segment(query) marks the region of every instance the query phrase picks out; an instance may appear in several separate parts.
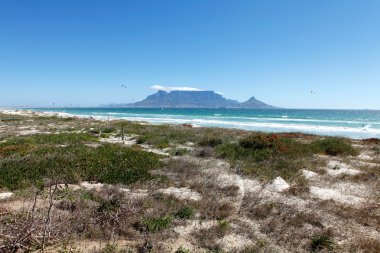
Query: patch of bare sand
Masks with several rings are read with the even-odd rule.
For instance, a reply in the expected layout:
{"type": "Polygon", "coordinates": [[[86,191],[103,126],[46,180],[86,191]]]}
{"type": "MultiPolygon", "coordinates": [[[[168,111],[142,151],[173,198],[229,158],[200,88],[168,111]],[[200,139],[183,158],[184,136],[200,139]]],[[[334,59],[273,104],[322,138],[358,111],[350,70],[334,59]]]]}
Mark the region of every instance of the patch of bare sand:
{"type": "Polygon", "coordinates": [[[197,192],[185,187],[180,188],[172,187],[168,187],[170,188],[156,190],[158,191],[157,192],[173,196],[176,198],[183,200],[187,200],[198,201],[202,199],[202,196],[197,192]]]}
{"type": "Polygon", "coordinates": [[[14,193],[10,192],[4,192],[0,193],[0,200],[6,200],[12,198],[14,195],[14,193]]]}
{"type": "Polygon", "coordinates": [[[352,166],[340,161],[336,160],[330,160],[327,165],[326,172],[330,175],[334,176],[338,176],[343,174],[352,175],[356,175],[362,173],[362,171],[358,170],[352,168],[352,166]]]}
{"type": "Polygon", "coordinates": [[[217,240],[217,242],[222,248],[228,252],[233,251],[238,251],[243,249],[246,247],[253,245],[253,242],[248,237],[234,233],[230,234],[229,234],[217,240]]]}
{"type": "Polygon", "coordinates": [[[360,204],[364,202],[364,199],[360,197],[352,195],[347,194],[343,194],[343,193],[337,190],[333,189],[316,187],[311,185],[310,189],[310,193],[314,196],[322,200],[333,200],[337,202],[345,204],[356,205],[360,204]]]}

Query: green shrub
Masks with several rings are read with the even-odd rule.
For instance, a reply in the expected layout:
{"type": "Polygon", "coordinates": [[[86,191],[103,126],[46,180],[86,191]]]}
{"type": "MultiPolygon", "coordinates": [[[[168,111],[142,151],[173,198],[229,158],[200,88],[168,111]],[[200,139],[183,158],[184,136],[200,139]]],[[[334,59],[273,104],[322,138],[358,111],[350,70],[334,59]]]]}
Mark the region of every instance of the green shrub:
{"type": "Polygon", "coordinates": [[[376,153],[374,154],[378,154],[376,155],[380,154],[380,145],[378,145],[372,148],[372,150],[376,153]]]}
{"type": "Polygon", "coordinates": [[[220,220],[218,221],[219,227],[223,230],[225,230],[229,228],[230,224],[230,222],[226,220],[220,220]]]}
{"type": "Polygon", "coordinates": [[[191,207],[187,206],[182,208],[175,214],[176,219],[177,218],[182,219],[190,219],[194,214],[194,209],[191,207]]]}
{"type": "Polygon", "coordinates": [[[175,252],[176,253],[191,253],[191,251],[182,247],[181,245],[175,252]]]}
{"type": "Polygon", "coordinates": [[[199,145],[205,147],[215,147],[223,143],[222,139],[220,137],[210,136],[204,136],[203,139],[199,141],[199,145]]]}
{"type": "Polygon", "coordinates": [[[311,146],[312,150],[317,153],[320,153],[333,156],[342,155],[357,155],[358,151],[352,146],[350,142],[342,138],[332,137],[328,137],[326,138],[321,140],[317,140],[312,143],[311,146]]]}
{"type": "Polygon", "coordinates": [[[99,253],[117,253],[118,251],[118,249],[116,245],[111,244],[107,244],[104,248],[99,251],[99,253]]]}
{"type": "Polygon", "coordinates": [[[166,217],[158,218],[151,217],[143,219],[143,225],[146,231],[151,232],[158,232],[158,231],[166,229],[170,227],[172,223],[173,219],[173,217],[171,216],[164,216],[166,217]]]}
{"type": "Polygon", "coordinates": [[[0,147],[12,145],[30,144],[34,145],[41,144],[75,144],[83,142],[91,142],[99,140],[92,135],[88,133],[61,133],[59,134],[38,134],[8,139],[6,143],[0,143],[0,147]]]}
{"type": "Polygon", "coordinates": [[[94,181],[113,184],[120,183],[129,184],[137,181],[150,179],[152,177],[149,171],[162,166],[158,155],[148,152],[133,149],[114,144],[108,144],[93,148],[81,144],[59,147],[41,145],[23,156],[10,156],[0,160],[0,187],[4,187],[12,190],[27,187],[33,185],[41,186],[44,179],[59,179],[59,181],[67,183],[75,183],[81,180],[94,181]]]}
{"type": "Polygon", "coordinates": [[[253,175],[266,180],[280,176],[286,179],[292,179],[299,174],[300,169],[302,169],[305,164],[305,157],[311,156],[311,152],[307,145],[290,138],[284,137],[280,135],[274,134],[255,133],[247,136],[239,141],[238,143],[226,143],[216,147],[216,152],[220,157],[228,159],[235,166],[241,171],[247,174],[253,175]]]}
{"type": "Polygon", "coordinates": [[[120,200],[117,198],[110,198],[112,199],[102,200],[101,202],[97,209],[98,212],[108,213],[116,211],[120,206],[120,200]]]}
{"type": "Polygon", "coordinates": [[[101,132],[106,134],[110,134],[111,133],[116,132],[116,128],[114,127],[103,127],[105,128],[101,128],[101,132]]]}
{"type": "Polygon", "coordinates": [[[171,155],[178,156],[182,156],[188,153],[188,150],[186,149],[174,149],[170,151],[171,155]]]}
{"type": "Polygon", "coordinates": [[[110,136],[111,135],[107,133],[103,133],[99,136],[102,138],[109,138],[110,136]]]}
{"type": "Polygon", "coordinates": [[[324,250],[332,251],[334,248],[334,243],[330,235],[326,234],[320,234],[322,235],[318,235],[311,238],[311,251],[314,252],[318,252],[324,250]]]}

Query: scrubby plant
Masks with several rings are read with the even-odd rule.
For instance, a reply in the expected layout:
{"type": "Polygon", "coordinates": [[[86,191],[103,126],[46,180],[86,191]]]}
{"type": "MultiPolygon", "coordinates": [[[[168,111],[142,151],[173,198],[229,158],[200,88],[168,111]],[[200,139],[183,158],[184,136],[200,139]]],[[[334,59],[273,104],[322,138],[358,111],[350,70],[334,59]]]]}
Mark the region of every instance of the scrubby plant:
{"type": "Polygon", "coordinates": [[[346,140],[342,138],[332,137],[326,137],[326,138],[319,140],[314,141],[311,145],[312,150],[315,152],[332,156],[343,155],[357,155],[358,151],[351,145],[351,143],[346,140]]]}
{"type": "Polygon", "coordinates": [[[96,148],[88,147],[82,144],[78,144],[67,146],[57,147],[46,145],[40,145],[34,148],[33,151],[29,150],[26,155],[18,156],[14,154],[7,156],[7,159],[0,159],[0,187],[4,187],[10,189],[15,189],[24,188],[33,185],[42,186],[44,178],[53,178],[58,179],[63,183],[74,183],[80,180],[96,181],[106,183],[122,183],[127,184],[142,180],[153,178],[149,171],[162,166],[158,155],[113,144],[102,145],[96,148]]]}
{"type": "Polygon", "coordinates": [[[223,142],[222,138],[214,136],[208,136],[208,135],[204,137],[199,141],[199,145],[205,147],[215,147],[223,143],[223,142]]]}
{"type": "Polygon", "coordinates": [[[229,228],[230,224],[230,222],[226,220],[222,220],[224,219],[220,220],[219,219],[218,224],[220,228],[220,229],[224,230],[229,228]]]}
{"type": "Polygon", "coordinates": [[[172,149],[170,153],[171,155],[178,156],[182,156],[188,153],[188,150],[183,148],[174,148],[176,149],[172,149]]]}
{"type": "Polygon", "coordinates": [[[0,147],[8,146],[12,145],[29,144],[33,145],[44,144],[73,144],[84,142],[93,142],[99,140],[92,135],[88,133],[61,133],[59,134],[38,134],[8,139],[6,143],[0,143],[0,147]]]}
{"type": "Polygon", "coordinates": [[[371,149],[375,152],[375,154],[379,155],[377,154],[380,154],[380,144],[376,146],[371,149]]]}
{"type": "Polygon", "coordinates": [[[195,151],[197,152],[194,154],[198,157],[204,158],[207,157],[212,157],[214,154],[214,149],[210,147],[202,147],[201,149],[195,151]]]}
{"type": "Polygon", "coordinates": [[[111,126],[112,127],[108,126],[107,127],[101,128],[101,132],[106,134],[110,134],[111,133],[116,132],[116,128],[111,126]]]}
{"type": "Polygon", "coordinates": [[[193,208],[189,206],[186,206],[182,208],[178,210],[178,211],[175,215],[176,218],[183,219],[188,219],[192,218],[192,217],[194,214],[194,210],[193,208]]]}
{"type": "Polygon", "coordinates": [[[334,243],[331,237],[328,233],[324,233],[324,234],[317,235],[312,237],[311,240],[311,251],[314,252],[319,252],[323,250],[332,251],[334,248],[334,243]]]}
{"type": "Polygon", "coordinates": [[[97,252],[100,253],[118,253],[118,247],[116,245],[112,244],[107,244],[104,248],[97,252]]]}
{"type": "Polygon", "coordinates": [[[173,217],[171,216],[166,216],[164,217],[158,217],[160,218],[153,217],[149,217],[144,219],[142,223],[145,230],[149,232],[158,232],[158,231],[166,229],[170,227],[172,223],[173,219],[173,217]]]}
{"type": "Polygon", "coordinates": [[[117,210],[117,208],[119,208],[121,204],[120,203],[120,199],[119,199],[116,197],[112,197],[112,198],[104,200],[103,199],[97,209],[97,212],[101,212],[106,213],[113,212],[117,210]]]}
{"type": "Polygon", "coordinates": [[[177,253],[191,253],[191,251],[181,246],[174,252],[177,253]]]}

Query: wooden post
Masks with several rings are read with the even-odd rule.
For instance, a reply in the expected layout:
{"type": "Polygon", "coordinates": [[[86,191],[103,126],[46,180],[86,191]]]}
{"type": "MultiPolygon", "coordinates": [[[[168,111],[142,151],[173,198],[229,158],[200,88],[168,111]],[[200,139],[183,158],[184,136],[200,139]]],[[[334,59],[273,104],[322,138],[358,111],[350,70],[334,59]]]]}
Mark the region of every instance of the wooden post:
{"type": "Polygon", "coordinates": [[[122,140],[124,143],[124,123],[122,126],[122,140]]]}

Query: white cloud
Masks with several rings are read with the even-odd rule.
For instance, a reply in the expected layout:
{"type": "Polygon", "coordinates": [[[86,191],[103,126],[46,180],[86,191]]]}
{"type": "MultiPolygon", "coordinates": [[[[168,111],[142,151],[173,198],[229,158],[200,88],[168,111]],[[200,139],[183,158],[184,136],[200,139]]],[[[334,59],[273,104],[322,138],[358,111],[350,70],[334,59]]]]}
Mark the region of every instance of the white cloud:
{"type": "Polygon", "coordinates": [[[160,90],[169,92],[172,91],[204,91],[201,89],[190,87],[171,87],[158,85],[154,85],[154,86],[149,87],[154,90],[160,90]]]}

